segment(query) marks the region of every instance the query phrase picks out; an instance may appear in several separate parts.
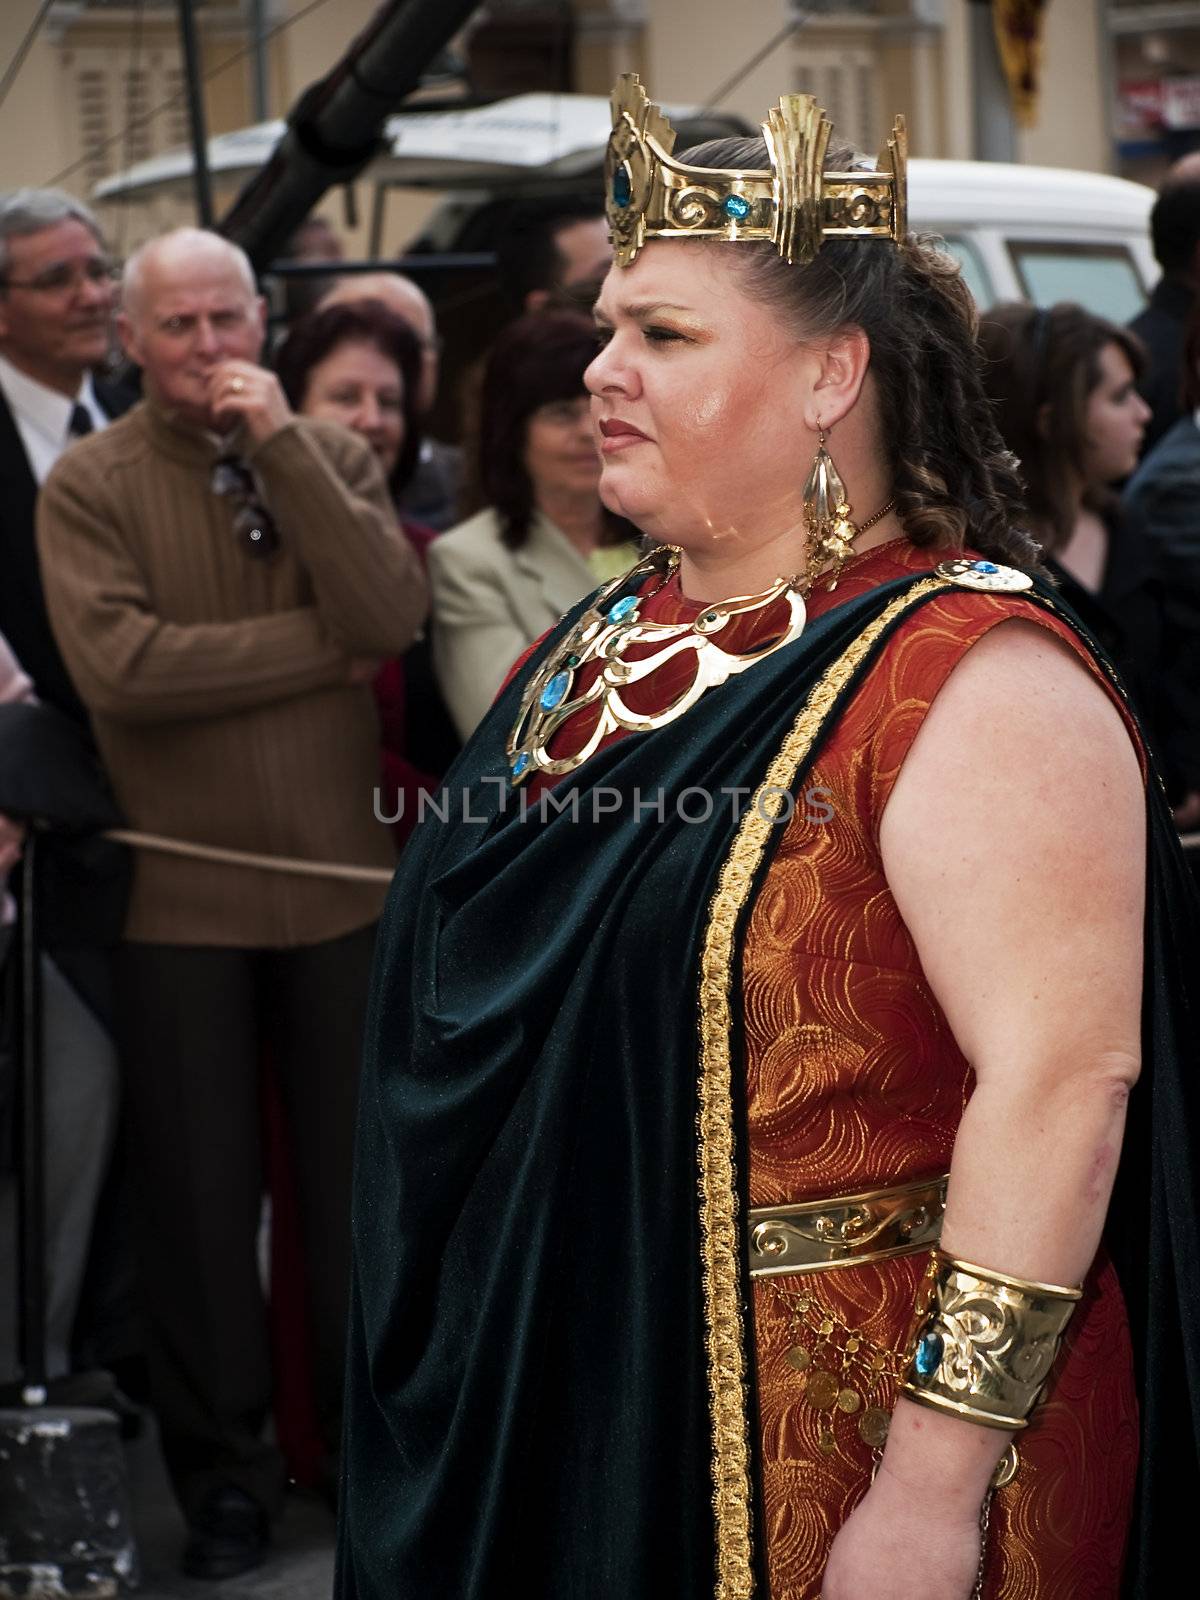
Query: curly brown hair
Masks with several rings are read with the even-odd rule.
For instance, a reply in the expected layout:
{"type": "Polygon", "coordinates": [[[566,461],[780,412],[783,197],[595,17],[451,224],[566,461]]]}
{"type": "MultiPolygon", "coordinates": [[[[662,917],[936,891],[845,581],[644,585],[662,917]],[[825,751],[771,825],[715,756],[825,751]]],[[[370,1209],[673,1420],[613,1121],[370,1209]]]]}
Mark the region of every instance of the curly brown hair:
{"type": "MultiPolygon", "coordinates": [[[[976,308],[955,261],[931,239],[910,235],[900,244],[875,239],[826,239],[813,262],[801,268],[786,264],[771,243],[746,244],[728,254],[739,266],[750,295],[775,308],[805,340],[827,336],[849,325],[866,333],[898,516],[908,538],[917,546],[951,549],[967,546],[1000,561],[1033,571],[1039,564],[1039,548],[1024,526],[1021,484],[1016,464],[1001,438],[982,384],[976,308]]],[[[761,170],[770,164],[764,143],[751,137],[709,141],[680,155],[690,165],[761,170]]],[[[863,164],[847,146],[829,147],[827,170],[854,170],[863,164]]]]}

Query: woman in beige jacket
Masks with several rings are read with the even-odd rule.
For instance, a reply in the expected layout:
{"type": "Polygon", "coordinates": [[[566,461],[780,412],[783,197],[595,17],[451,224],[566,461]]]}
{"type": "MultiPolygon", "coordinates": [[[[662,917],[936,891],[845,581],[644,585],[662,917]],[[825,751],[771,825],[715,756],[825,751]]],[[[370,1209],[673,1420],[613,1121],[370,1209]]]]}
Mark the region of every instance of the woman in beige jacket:
{"type": "Polygon", "coordinates": [[[475,463],[476,501],[485,508],[440,537],[428,550],[428,568],[432,594],[434,664],[441,689],[461,735],[467,737],[482,718],[517,655],[586,594],[633,563],[637,554],[632,526],[605,510],[598,496],[600,465],[592,439],[583,373],[595,354],[595,331],[589,320],[572,311],[525,316],[505,331],[492,350],[484,372],[475,463]]]}

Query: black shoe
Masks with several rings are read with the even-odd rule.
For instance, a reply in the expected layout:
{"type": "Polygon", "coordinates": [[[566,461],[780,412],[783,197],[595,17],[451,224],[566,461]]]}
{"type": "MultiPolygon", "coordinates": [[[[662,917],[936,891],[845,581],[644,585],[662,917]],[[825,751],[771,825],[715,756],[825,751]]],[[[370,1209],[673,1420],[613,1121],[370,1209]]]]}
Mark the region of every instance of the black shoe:
{"type": "Polygon", "coordinates": [[[268,1542],[268,1519],[262,1507],[237,1486],[227,1485],[213,1491],[199,1512],[190,1522],[190,1535],[183,1554],[182,1567],[186,1575],[200,1579],[221,1580],[235,1577],[261,1564],[265,1558],[268,1542]]]}

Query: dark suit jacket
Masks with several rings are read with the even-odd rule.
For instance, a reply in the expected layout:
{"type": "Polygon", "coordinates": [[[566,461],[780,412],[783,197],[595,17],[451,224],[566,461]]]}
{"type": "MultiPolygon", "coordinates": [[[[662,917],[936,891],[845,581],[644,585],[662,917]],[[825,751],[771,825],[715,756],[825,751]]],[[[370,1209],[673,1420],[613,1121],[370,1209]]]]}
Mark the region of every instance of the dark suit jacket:
{"type": "Polygon", "coordinates": [[[1164,610],[1168,648],[1162,665],[1172,694],[1185,713],[1176,723],[1184,729],[1183,741],[1178,741],[1187,788],[1200,789],[1200,678],[1200,429],[1191,415],[1183,415],[1145,458],[1124,490],[1123,503],[1126,513],[1142,527],[1163,579],[1164,610]]]}
{"type": "Polygon", "coordinates": [[[1194,300],[1193,291],[1186,285],[1164,278],[1155,287],[1146,308],[1128,326],[1147,345],[1150,363],[1139,389],[1153,413],[1146,432],[1143,449],[1147,454],[1181,415],[1181,387],[1185,330],[1194,300]]]}
{"type": "MultiPolygon", "coordinates": [[[[51,630],[42,588],[35,542],[35,509],[38,487],[14,418],[4,396],[0,392],[0,630],[33,683],[39,698],[86,725],[88,716],[71,681],[51,630]]],[[[135,396],[98,382],[95,386],[98,401],[112,418],[128,408],[135,396]]]]}
{"type": "Polygon", "coordinates": [[[1200,583],[1200,428],[1190,414],[1178,419],[1154,449],[1148,453],[1124,489],[1124,505],[1144,520],[1152,535],[1165,546],[1190,573],[1193,584],[1200,583]]]}
{"type": "MultiPolygon", "coordinates": [[[[14,417],[0,392],[0,630],[33,683],[39,699],[67,715],[86,732],[86,743],[97,763],[88,715],[67,672],[48,620],[35,543],[35,510],[38,488],[14,417]]],[[[126,849],[98,839],[53,835],[44,842],[39,880],[40,938],[78,989],[89,996],[75,970],[81,947],[109,944],[119,926],[127,892],[129,870],[126,849]]],[[[137,394],[97,382],[94,390],[103,409],[113,418],[130,407],[137,394]]]]}
{"type": "Polygon", "coordinates": [[[1200,638],[1197,614],[1184,591],[1178,564],[1136,513],[1126,508],[1106,516],[1110,544],[1100,590],[1088,591],[1052,557],[1047,562],[1061,592],[1117,665],[1173,803],[1200,784],[1200,711],[1196,639],[1200,638]]]}

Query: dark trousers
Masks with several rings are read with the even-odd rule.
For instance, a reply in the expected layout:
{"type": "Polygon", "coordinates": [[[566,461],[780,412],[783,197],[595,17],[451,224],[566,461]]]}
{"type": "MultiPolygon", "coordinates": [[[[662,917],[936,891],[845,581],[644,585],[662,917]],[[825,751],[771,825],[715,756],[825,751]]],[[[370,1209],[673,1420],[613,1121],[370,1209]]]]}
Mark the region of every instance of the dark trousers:
{"type": "Polygon", "coordinates": [[[325,943],[282,951],[127,944],[117,961],[117,1025],[128,1095],[137,1209],[139,1257],[152,1395],[169,1472],[185,1513],[194,1514],[214,1487],[235,1483],[275,1515],[281,1506],[285,1474],[279,1452],[262,1438],[271,1400],[269,1342],[257,1252],[263,1184],[259,1073],[266,1053],[278,1080],[294,1174],[306,1270],[308,1319],[318,1419],[331,1456],[338,1449],[349,1276],[349,1216],[354,1129],[364,1012],[375,930],[373,926],[325,943]]]}

